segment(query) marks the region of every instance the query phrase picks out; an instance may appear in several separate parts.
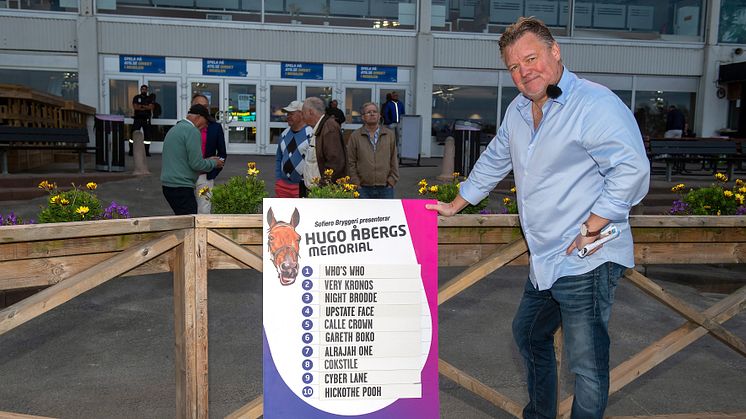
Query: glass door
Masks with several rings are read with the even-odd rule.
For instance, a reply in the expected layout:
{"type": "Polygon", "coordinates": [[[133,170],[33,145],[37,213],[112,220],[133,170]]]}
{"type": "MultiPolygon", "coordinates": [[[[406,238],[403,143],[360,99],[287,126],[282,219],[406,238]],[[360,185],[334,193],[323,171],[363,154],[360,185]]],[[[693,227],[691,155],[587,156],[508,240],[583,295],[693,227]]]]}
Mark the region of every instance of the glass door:
{"type": "Polygon", "coordinates": [[[287,128],[287,118],[282,109],[290,104],[290,102],[297,100],[302,100],[299,94],[299,84],[269,84],[269,91],[268,111],[269,115],[269,142],[264,147],[264,151],[259,151],[264,154],[274,154],[282,132],[287,128]]]}
{"type": "Polygon", "coordinates": [[[198,93],[206,96],[210,105],[210,112],[223,127],[226,141],[226,146],[228,153],[262,153],[262,145],[259,141],[257,118],[257,88],[255,82],[248,82],[243,79],[211,79],[209,80],[190,80],[190,88],[187,109],[193,95],[198,93]]]}
{"type": "Polygon", "coordinates": [[[257,141],[258,136],[257,115],[257,92],[256,84],[229,80],[226,84],[227,93],[225,97],[222,116],[221,120],[226,130],[226,139],[229,152],[246,153],[258,153],[259,149],[257,141]]]}

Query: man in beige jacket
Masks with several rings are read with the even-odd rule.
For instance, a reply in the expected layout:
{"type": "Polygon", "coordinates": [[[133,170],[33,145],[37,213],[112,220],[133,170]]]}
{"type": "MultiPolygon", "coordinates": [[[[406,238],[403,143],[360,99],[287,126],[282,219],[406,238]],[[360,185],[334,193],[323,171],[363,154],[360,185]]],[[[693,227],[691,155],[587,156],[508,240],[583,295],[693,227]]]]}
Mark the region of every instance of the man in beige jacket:
{"type": "Polygon", "coordinates": [[[377,104],[369,102],[362,105],[361,112],[364,125],[352,133],[347,149],[347,168],[351,183],[359,185],[360,198],[369,199],[390,199],[394,197],[394,188],[399,178],[396,140],[394,132],[388,128],[380,125],[380,116],[377,104]]]}

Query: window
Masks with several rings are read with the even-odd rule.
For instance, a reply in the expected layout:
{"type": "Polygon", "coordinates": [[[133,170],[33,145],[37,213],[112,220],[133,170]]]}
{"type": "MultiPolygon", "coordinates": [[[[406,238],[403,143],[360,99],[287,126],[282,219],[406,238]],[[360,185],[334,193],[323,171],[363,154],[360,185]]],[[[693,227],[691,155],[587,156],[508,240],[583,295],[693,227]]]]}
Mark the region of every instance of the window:
{"type": "Polygon", "coordinates": [[[643,136],[647,136],[653,138],[662,138],[665,132],[666,120],[666,113],[670,105],[675,105],[684,115],[689,127],[692,127],[691,123],[693,119],[696,94],[691,92],[669,92],[657,90],[659,91],[636,91],[634,114],[643,136]]]}
{"type": "Polygon", "coordinates": [[[0,78],[3,84],[12,84],[21,85],[42,92],[62,97],[68,100],[78,101],[78,72],[56,71],[30,70],[20,70],[0,69],[0,78]]]}
{"type": "Polygon", "coordinates": [[[471,86],[433,85],[433,109],[432,116],[433,130],[439,141],[452,134],[453,127],[455,120],[466,120],[477,123],[481,126],[482,142],[488,142],[496,134],[497,118],[497,88],[485,86],[471,86]]]}
{"type": "Polygon", "coordinates": [[[719,31],[719,41],[723,43],[731,43],[746,44],[746,0],[721,0],[719,31]]]}
{"type": "Polygon", "coordinates": [[[0,8],[5,7],[13,9],[35,10],[54,11],[78,12],[78,0],[8,0],[0,3],[0,8]]]}
{"type": "Polygon", "coordinates": [[[111,79],[109,82],[109,114],[122,115],[126,117],[132,117],[134,112],[132,105],[132,98],[138,94],[139,94],[139,82],[136,80],[117,80],[111,79]]]}
{"type": "Polygon", "coordinates": [[[290,86],[274,85],[270,87],[270,122],[287,122],[286,114],[281,110],[293,101],[298,100],[297,90],[297,86],[290,86]]]}
{"type": "Polygon", "coordinates": [[[152,81],[152,80],[147,83],[149,86],[149,92],[156,95],[156,101],[161,107],[161,112],[160,119],[177,119],[177,82],[159,81],[152,81]]]}
{"type": "Polygon", "coordinates": [[[344,105],[345,107],[344,111],[347,117],[347,123],[362,124],[362,118],[359,111],[360,107],[365,103],[371,101],[372,89],[368,88],[347,88],[345,91],[345,101],[344,105]]]}

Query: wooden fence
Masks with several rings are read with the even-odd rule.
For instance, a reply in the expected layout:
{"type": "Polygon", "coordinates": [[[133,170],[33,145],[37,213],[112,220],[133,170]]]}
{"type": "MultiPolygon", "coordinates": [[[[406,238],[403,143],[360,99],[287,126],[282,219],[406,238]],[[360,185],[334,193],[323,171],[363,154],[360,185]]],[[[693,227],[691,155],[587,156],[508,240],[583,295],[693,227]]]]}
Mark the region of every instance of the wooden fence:
{"type": "MultiPolygon", "coordinates": [[[[162,272],[173,272],[176,392],[176,416],[180,418],[206,418],[208,414],[208,348],[207,271],[213,269],[262,269],[262,221],[260,216],[176,216],[74,223],[0,227],[0,292],[32,287],[49,287],[0,311],[0,335],[113,278],[162,272]]],[[[746,216],[706,217],[632,216],[637,264],[678,264],[743,263],[746,258],[746,216]]],[[[439,219],[439,262],[441,266],[469,266],[466,270],[440,288],[438,304],[443,304],[500,267],[527,264],[527,249],[519,228],[517,215],[465,215],[439,219]]],[[[628,270],[624,276],[640,289],[681,315],[687,322],[611,370],[611,393],[615,392],[708,333],[745,357],[745,342],[720,325],[746,308],[746,286],[701,312],[668,292],[635,270],[628,270]]],[[[442,359],[438,362],[440,373],[512,415],[520,417],[522,406],[442,359]]],[[[228,416],[232,418],[256,418],[262,415],[262,395],[228,416]]],[[[745,417],[746,412],[719,415],[705,414],[675,416],[683,418],[745,417]]],[[[559,417],[569,417],[572,400],[572,395],[559,404],[559,417]]],[[[11,412],[0,412],[0,417],[13,416],[11,412]]]]}

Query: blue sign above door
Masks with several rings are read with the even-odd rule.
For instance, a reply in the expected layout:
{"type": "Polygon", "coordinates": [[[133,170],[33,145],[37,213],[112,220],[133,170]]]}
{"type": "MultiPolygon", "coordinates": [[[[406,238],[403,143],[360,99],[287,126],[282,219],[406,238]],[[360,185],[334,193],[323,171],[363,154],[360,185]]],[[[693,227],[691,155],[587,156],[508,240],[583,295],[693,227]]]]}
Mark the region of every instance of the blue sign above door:
{"type": "Polygon", "coordinates": [[[322,80],[323,80],[323,64],[316,63],[281,62],[281,77],[291,79],[322,80]]]}
{"type": "Polygon", "coordinates": [[[120,72],[141,73],[153,73],[164,74],[166,71],[166,66],[165,57],[161,56],[120,55],[120,72]]]}
{"type": "Polygon", "coordinates": [[[356,77],[357,81],[370,82],[398,82],[398,67],[394,66],[381,66],[357,65],[357,75],[356,77]]]}
{"type": "Polygon", "coordinates": [[[246,60],[213,59],[203,58],[202,63],[203,75],[212,76],[220,76],[243,77],[247,77],[247,67],[246,60]]]}

